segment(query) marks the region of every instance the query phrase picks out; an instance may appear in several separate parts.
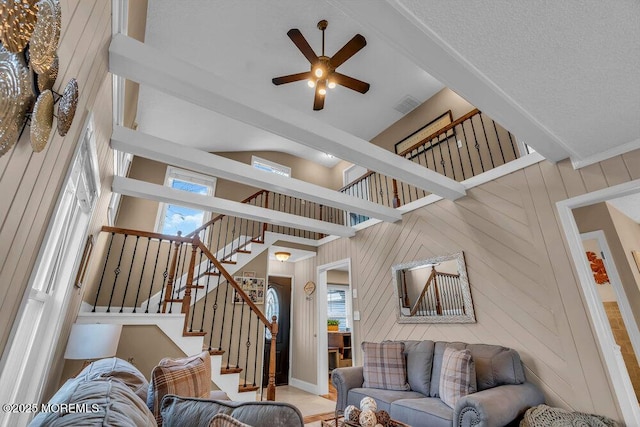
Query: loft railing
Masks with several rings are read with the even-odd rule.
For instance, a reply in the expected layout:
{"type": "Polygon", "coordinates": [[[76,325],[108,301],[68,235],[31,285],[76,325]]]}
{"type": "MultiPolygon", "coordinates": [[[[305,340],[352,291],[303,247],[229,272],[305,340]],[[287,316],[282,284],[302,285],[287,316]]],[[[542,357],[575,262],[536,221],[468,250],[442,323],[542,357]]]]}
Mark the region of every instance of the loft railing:
{"type": "MultiPolygon", "coordinates": [[[[277,336],[278,328],[276,316],[269,320],[265,316],[224,267],[222,262],[206,247],[197,234],[189,237],[173,236],[104,226],[102,231],[107,239],[105,255],[97,280],[97,289],[92,310],[121,313],[172,313],[175,309],[184,314],[183,336],[203,336],[210,352],[223,356],[223,373],[243,372],[244,382],[238,391],[251,391],[260,388],[256,381],[261,381],[262,352],[265,330],[269,330],[273,337],[277,336]],[[177,280],[184,277],[186,281],[181,285],[182,293],[177,292],[177,280]],[[164,296],[154,305],[151,296],[157,294],[164,296]],[[198,292],[204,292],[204,298],[198,299],[198,292]]],[[[271,342],[268,375],[267,400],[275,400],[275,338],[271,342]]]]}
{"type": "Polygon", "coordinates": [[[411,316],[435,316],[464,315],[465,311],[459,274],[453,274],[436,271],[432,266],[432,271],[419,296],[411,308],[410,313],[411,316]]]}
{"type": "MultiPolygon", "coordinates": [[[[519,158],[519,153],[516,141],[512,134],[476,109],[475,109],[398,154],[403,157],[457,181],[462,181],[519,158]]],[[[396,208],[427,196],[428,192],[373,171],[369,171],[351,183],[339,190],[346,194],[365,199],[390,207],[396,208]]],[[[367,218],[350,215],[350,225],[354,225],[367,218]]]]}

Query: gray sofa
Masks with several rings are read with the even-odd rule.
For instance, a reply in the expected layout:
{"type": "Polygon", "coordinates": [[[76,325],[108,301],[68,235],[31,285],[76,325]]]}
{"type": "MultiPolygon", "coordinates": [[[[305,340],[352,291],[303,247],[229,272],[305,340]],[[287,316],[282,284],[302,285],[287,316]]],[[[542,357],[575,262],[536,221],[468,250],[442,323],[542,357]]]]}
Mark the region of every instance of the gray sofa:
{"type": "Polygon", "coordinates": [[[407,379],[411,390],[402,391],[368,388],[364,388],[363,366],[336,369],[332,371],[332,381],[337,391],[337,409],[342,410],[349,405],[358,406],[363,397],[368,396],[375,399],[379,410],[386,410],[393,419],[416,427],[465,426],[492,427],[505,426],[517,419],[530,407],[544,403],[544,396],[536,385],[526,381],[523,367],[518,353],[514,350],[499,346],[482,344],[469,344],[458,342],[404,341],[407,369],[407,379]],[[439,399],[439,381],[444,349],[449,346],[458,350],[469,349],[475,364],[478,392],[462,397],[452,409],[439,399]]]}
{"type": "MultiPolygon", "coordinates": [[[[122,359],[110,358],[97,361],[89,365],[76,377],[68,380],[55,394],[48,403],[54,407],[71,404],[74,410],[54,410],[47,412],[41,412],[30,422],[30,427],[113,426],[122,427],[153,427],[157,425],[154,415],[146,405],[148,386],[148,381],[137,368],[122,359]]],[[[211,399],[191,399],[168,394],[163,397],[160,408],[163,418],[163,427],[201,426],[207,427],[217,413],[222,412],[245,424],[257,427],[277,426],[282,427],[303,427],[303,419],[299,410],[292,405],[276,402],[234,402],[226,400],[218,400],[226,397],[225,393],[218,391],[211,391],[211,399]]]]}

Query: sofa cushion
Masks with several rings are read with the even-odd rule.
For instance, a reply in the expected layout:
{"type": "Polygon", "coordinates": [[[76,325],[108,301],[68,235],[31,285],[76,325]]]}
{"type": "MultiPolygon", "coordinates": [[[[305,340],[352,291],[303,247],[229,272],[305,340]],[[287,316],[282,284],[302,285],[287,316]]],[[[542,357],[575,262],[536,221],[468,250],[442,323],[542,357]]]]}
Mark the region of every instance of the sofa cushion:
{"type": "Polygon", "coordinates": [[[444,350],[439,387],[441,400],[446,404],[452,408],[461,397],[476,392],[476,376],[473,359],[469,350],[456,350],[449,347],[444,350]]]}
{"type": "Polygon", "coordinates": [[[172,395],[168,395],[162,400],[160,409],[165,427],[202,426],[207,426],[212,417],[218,413],[224,413],[239,421],[254,427],[303,427],[303,417],[299,410],[294,406],[286,403],[261,401],[253,402],[222,401],[193,398],[172,395]]]}
{"type": "Polygon", "coordinates": [[[430,386],[432,369],[434,346],[434,341],[426,340],[428,341],[404,341],[407,367],[407,378],[411,390],[416,391],[428,396],[430,392],[430,386]]]}
{"type": "Polygon", "coordinates": [[[134,366],[128,362],[116,357],[112,357],[99,360],[91,363],[75,377],[76,379],[84,382],[93,380],[99,378],[113,378],[122,382],[126,385],[146,403],[149,383],[143,374],[134,366]]]}
{"type": "MultiPolygon", "coordinates": [[[[522,384],[525,380],[524,372],[519,355],[515,350],[496,345],[480,344],[468,344],[460,342],[439,342],[435,343],[433,362],[432,378],[440,378],[440,373],[442,365],[442,356],[446,347],[451,347],[457,350],[469,349],[475,365],[477,384],[477,390],[480,391],[500,385],[511,384],[522,384]]],[[[439,388],[439,381],[431,381],[430,397],[440,397],[439,388]]]]}
{"type": "Polygon", "coordinates": [[[414,391],[404,391],[388,390],[369,388],[354,388],[349,390],[347,396],[347,405],[353,405],[359,408],[360,406],[360,401],[365,397],[371,397],[376,400],[377,410],[384,410],[389,412],[392,403],[401,399],[417,399],[426,397],[422,394],[414,391]]]}
{"type": "Polygon", "coordinates": [[[374,388],[390,390],[409,390],[410,386],[407,381],[406,361],[404,354],[404,343],[400,342],[386,342],[378,343],[362,342],[362,349],[364,353],[363,374],[364,379],[363,388],[374,388]]]}
{"type": "Polygon", "coordinates": [[[101,378],[86,382],[73,379],[66,382],[51,399],[48,403],[54,406],[62,404],[73,405],[78,411],[60,411],[40,412],[31,422],[30,427],[43,426],[49,427],[94,426],[138,427],[155,426],[156,422],[153,415],[142,400],[125,384],[113,378],[101,378]]]}
{"type": "Polygon", "coordinates": [[[449,427],[453,426],[453,410],[438,398],[422,398],[418,399],[402,399],[394,401],[391,405],[389,413],[392,419],[399,421],[412,426],[449,427]]]}
{"type": "Polygon", "coordinates": [[[147,401],[147,404],[154,414],[158,425],[162,426],[162,418],[160,412],[160,403],[165,395],[170,394],[174,394],[187,397],[200,397],[205,398],[209,397],[211,388],[211,365],[209,352],[204,351],[198,355],[184,358],[173,359],[169,358],[162,359],[152,372],[147,401]]]}

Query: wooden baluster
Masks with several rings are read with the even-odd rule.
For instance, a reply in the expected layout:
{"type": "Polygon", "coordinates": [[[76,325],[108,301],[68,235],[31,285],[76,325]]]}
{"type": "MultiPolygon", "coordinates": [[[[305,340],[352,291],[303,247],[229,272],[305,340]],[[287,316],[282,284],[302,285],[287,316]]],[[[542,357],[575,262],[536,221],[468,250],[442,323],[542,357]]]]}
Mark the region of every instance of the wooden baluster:
{"type": "MultiPolygon", "coordinates": [[[[319,220],[321,221],[325,220],[323,218],[323,205],[320,205],[319,208],[319,220]]],[[[325,237],[326,237],[326,235],[322,233],[319,236],[320,240],[321,239],[325,237]]]]}
{"type": "Polygon", "coordinates": [[[433,277],[434,290],[436,301],[436,309],[437,315],[441,316],[442,314],[442,306],[440,298],[438,286],[438,282],[436,276],[433,277]]]}
{"type": "Polygon", "coordinates": [[[197,234],[193,237],[192,250],[189,265],[187,273],[187,279],[185,292],[182,303],[181,312],[185,315],[184,320],[183,333],[188,331],[189,316],[191,296],[191,290],[194,276],[196,253],[200,240],[197,234]]]}
{"type": "Polygon", "coordinates": [[[393,197],[393,208],[397,208],[401,206],[400,200],[398,194],[398,188],[396,178],[392,179],[393,197]]]}
{"type": "MultiPolygon", "coordinates": [[[[172,259],[166,286],[163,304],[162,311],[163,313],[166,312],[167,301],[172,298],[173,284],[177,266],[177,261],[181,244],[181,242],[177,241],[173,244],[175,245],[173,258],[172,259]]],[[[181,232],[178,230],[178,236],[181,236],[181,232]]]]}
{"type": "Polygon", "coordinates": [[[267,391],[267,401],[275,401],[276,395],[275,375],[276,365],[276,345],[278,330],[277,318],[275,315],[272,317],[271,330],[270,355],[269,362],[269,377],[267,391]]]}

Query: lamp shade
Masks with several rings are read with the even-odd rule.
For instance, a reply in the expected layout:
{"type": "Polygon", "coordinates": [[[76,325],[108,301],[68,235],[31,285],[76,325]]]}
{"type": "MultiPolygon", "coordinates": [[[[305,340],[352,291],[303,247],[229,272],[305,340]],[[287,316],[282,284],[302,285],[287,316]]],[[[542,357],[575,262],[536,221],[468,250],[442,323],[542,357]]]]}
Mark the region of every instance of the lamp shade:
{"type": "Polygon", "coordinates": [[[65,353],[64,358],[74,360],[84,360],[97,359],[115,356],[122,328],[122,325],[112,324],[79,324],[75,323],[72,327],[65,353]]]}

